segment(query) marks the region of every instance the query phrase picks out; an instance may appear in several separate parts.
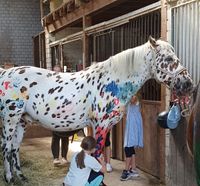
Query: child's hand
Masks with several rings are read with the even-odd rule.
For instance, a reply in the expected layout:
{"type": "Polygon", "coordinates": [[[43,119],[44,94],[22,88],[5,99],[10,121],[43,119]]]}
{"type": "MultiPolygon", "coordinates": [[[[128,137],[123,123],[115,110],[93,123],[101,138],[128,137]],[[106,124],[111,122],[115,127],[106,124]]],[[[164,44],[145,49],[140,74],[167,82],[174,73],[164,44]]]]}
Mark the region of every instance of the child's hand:
{"type": "Polygon", "coordinates": [[[104,158],[104,157],[101,153],[100,157],[97,158],[100,163],[103,164],[105,163],[104,158]]]}
{"type": "Polygon", "coordinates": [[[101,170],[100,170],[103,174],[106,170],[106,164],[104,160],[104,157],[101,153],[101,156],[97,158],[99,162],[102,166],[101,170]]]}
{"type": "Polygon", "coordinates": [[[120,112],[125,113],[126,111],[126,107],[124,106],[120,106],[120,112]]]}

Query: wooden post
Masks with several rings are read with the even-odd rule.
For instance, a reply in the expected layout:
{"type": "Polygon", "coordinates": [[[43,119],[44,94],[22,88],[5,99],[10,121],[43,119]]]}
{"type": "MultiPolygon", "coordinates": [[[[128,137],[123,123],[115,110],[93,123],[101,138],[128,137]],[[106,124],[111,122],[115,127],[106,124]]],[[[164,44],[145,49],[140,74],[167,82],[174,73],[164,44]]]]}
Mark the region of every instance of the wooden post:
{"type": "MultiPolygon", "coordinates": [[[[86,32],[85,31],[86,28],[90,26],[91,26],[91,17],[87,16],[84,15],[83,18],[83,39],[82,43],[83,51],[83,69],[84,69],[91,64],[89,64],[88,49],[88,45],[89,45],[88,41],[88,37],[86,32]]],[[[93,135],[93,131],[92,127],[87,127],[87,136],[93,136],[94,134],[93,135]]]]}
{"type": "Polygon", "coordinates": [[[167,4],[166,0],[161,0],[161,24],[162,22],[161,27],[161,38],[165,40],[167,40],[167,4]]]}
{"type": "Polygon", "coordinates": [[[42,26],[44,26],[42,20],[43,16],[44,17],[43,4],[43,0],[40,0],[40,10],[41,18],[41,22],[42,26]]]}
{"type": "Polygon", "coordinates": [[[89,64],[88,50],[88,46],[89,46],[87,33],[85,32],[85,28],[89,27],[90,25],[91,27],[91,17],[87,16],[83,16],[83,69],[91,64],[89,64]]]}
{"type": "MultiPolygon", "coordinates": [[[[160,162],[159,165],[160,165],[159,170],[160,180],[164,182],[166,181],[165,178],[165,171],[166,167],[165,160],[165,130],[161,128],[159,128],[159,140],[160,138],[159,147],[160,154],[159,161],[160,162]]],[[[166,0],[161,0],[161,38],[167,41],[167,4],[166,0]]],[[[161,85],[161,104],[160,108],[161,110],[165,110],[168,105],[168,101],[167,94],[168,93],[166,87],[163,85],[161,85]]]]}

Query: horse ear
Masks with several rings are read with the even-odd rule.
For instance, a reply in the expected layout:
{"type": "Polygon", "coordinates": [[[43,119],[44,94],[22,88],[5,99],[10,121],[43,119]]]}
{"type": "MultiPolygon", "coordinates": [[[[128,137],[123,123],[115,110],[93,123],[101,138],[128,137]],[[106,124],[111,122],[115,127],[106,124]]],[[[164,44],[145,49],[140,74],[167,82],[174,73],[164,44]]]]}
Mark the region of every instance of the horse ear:
{"type": "Polygon", "coordinates": [[[150,34],[148,41],[149,39],[149,41],[152,46],[152,47],[156,48],[158,45],[156,42],[155,38],[153,38],[150,34]]]}

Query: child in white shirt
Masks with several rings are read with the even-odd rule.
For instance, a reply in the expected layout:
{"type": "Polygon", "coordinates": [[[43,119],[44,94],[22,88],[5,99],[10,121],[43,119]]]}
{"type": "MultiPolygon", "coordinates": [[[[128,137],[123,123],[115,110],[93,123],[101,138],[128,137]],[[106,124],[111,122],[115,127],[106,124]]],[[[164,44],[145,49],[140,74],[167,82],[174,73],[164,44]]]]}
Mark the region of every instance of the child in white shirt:
{"type": "Polygon", "coordinates": [[[98,161],[93,157],[90,155],[95,152],[96,142],[96,141],[93,137],[89,136],[88,136],[83,139],[81,143],[82,151],[81,151],[73,156],[70,166],[69,171],[64,179],[64,181],[63,185],[66,186],[97,186],[101,185],[102,182],[104,177],[103,174],[104,173],[106,168],[105,167],[104,159],[100,157],[99,159],[98,157],[98,161]]]}

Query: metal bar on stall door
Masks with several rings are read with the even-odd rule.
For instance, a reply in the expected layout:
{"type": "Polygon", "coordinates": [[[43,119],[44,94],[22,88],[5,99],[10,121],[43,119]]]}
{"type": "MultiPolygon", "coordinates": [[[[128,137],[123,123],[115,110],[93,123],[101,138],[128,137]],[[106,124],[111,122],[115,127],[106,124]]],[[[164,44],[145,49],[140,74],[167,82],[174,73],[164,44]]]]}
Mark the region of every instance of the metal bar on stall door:
{"type": "Polygon", "coordinates": [[[114,49],[115,51],[114,46],[114,36],[115,32],[114,31],[110,34],[112,34],[112,42],[111,46],[112,50],[111,48],[112,52],[112,55],[114,55],[114,49]]]}
{"type": "Polygon", "coordinates": [[[124,15],[118,17],[108,21],[103,22],[87,28],[85,30],[87,33],[88,34],[90,35],[94,33],[110,29],[111,28],[117,27],[129,22],[129,20],[139,17],[146,14],[157,10],[161,8],[161,2],[158,2],[154,3],[145,7],[139,9],[124,15]]]}
{"type": "Polygon", "coordinates": [[[94,36],[93,39],[93,61],[96,61],[96,36],[94,36]]]}
{"type": "Polygon", "coordinates": [[[63,45],[61,43],[59,49],[60,47],[60,65],[63,70],[63,65],[64,67],[63,62],[63,51],[64,53],[63,49],[63,45]]]}

